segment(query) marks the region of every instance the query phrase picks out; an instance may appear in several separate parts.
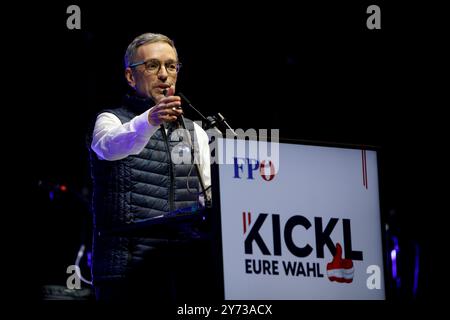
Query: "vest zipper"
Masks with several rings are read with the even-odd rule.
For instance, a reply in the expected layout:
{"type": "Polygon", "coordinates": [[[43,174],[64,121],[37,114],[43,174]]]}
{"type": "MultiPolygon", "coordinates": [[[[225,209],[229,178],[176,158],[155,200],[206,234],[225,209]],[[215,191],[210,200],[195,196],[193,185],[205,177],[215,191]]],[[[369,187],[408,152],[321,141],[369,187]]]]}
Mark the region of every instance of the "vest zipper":
{"type": "Polygon", "coordinates": [[[169,208],[170,212],[175,210],[174,199],[174,175],[173,164],[171,160],[170,146],[169,145],[166,132],[164,127],[162,124],[161,128],[165,144],[166,145],[169,159],[169,175],[170,179],[169,194],[169,208]]]}

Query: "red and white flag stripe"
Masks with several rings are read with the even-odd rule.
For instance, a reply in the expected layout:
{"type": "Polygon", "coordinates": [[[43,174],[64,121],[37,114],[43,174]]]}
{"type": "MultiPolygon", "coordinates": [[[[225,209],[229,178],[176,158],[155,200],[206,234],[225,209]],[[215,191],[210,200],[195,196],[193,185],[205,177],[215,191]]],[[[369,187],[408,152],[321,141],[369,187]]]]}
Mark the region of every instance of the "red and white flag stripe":
{"type": "Polygon", "coordinates": [[[368,189],[368,185],[367,170],[367,163],[366,154],[366,150],[362,150],[362,170],[363,184],[366,189],[368,189]]]}
{"type": "Polygon", "coordinates": [[[247,228],[247,226],[250,226],[251,222],[251,214],[249,211],[246,215],[246,212],[243,212],[242,214],[243,228],[243,232],[245,235],[247,228]]]}

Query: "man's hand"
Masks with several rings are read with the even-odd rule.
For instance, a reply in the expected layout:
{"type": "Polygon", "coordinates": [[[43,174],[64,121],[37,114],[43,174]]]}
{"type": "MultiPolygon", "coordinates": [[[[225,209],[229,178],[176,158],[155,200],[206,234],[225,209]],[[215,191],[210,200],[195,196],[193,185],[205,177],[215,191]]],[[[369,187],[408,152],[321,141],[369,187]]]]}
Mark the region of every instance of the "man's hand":
{"type": "Polygon", "coordinates": [[[148,116],[148,120],[151,125],[155,126],[159,126],[163,122],[172,122],[177,120],[178,116],[184,113],[181,108],[181,98],[178,96],[169,96],[163,98],[152,108],[151,108],[148,116]]]}

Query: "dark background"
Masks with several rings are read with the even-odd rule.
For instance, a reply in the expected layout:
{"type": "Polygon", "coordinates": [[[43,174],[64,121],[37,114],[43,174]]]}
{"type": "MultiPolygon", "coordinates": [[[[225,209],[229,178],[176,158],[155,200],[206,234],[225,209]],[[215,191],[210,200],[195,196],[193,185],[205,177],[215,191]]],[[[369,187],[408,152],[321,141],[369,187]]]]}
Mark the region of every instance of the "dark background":
{"type": "MultiPolygon", "coordinates": [[[[174,40],[183,65],[177,86],[205,115],[220,111],[234,128],[279,128],[281,137],[308,140],[376,146],[380,151],[383,216],[399,240],[402,253],[399,263],[403,284],[398,288],[389,276],[388,283],[397,299],[435,299],[440,279],[437,258],[441,253],[437,243],[443,240],[443,192],[439,185],[444,173],[444,128],[443,103],[440,99],[444,89],[442,65],[444,41],[439,8],[422,4],[373,2],[381,7],[382,30],[367,30],[366,25],[368,2],[353,3],[342,1],[293,3],[275,0],[266,4],[222,1],[193,4],[170,2],[132,2],[93,4],[86,1],[77,2],[81,9],[81,30],[67,30],[66,25],[68,3],[36,3],[17,9],[20,17],[7,27],[19,34],[11,44],[13,49],[20,45],[19,83],[12,112],[27,119],[19,122],[17,135],[28,142],[19,147],[25,163],[17,215],[34,241],[26,241],[16,253],[24,262],[37,264],[31,297],[36,297],[42,284],[65,283],[65,267],[73,261],[80,242],[88,238],[83,232],[89,228],[90,214],[88,210],[90,187],[88,156],[84,138],[91,120],[100,109],[117,104],[128,89],[123,76],[123,54],[133,38],[145,32],[163,33],[174,40]],[[412,289],[414,251],[417,245],[420,249],[420,274],[418,291],[414,295],[412,289]],[[66,193],[57,188],[62,185],[67,187],[66,193]]],[[[185,109],[187,117],[198,118],[185,109]]]]}

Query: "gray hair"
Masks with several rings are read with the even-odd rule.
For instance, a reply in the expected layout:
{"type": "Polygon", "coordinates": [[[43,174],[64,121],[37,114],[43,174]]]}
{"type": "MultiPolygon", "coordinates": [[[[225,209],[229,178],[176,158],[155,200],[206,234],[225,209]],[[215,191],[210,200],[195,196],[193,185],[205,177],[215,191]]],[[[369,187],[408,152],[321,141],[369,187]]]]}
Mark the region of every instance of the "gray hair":
{"type": "Polygon", "coordinates": [[[164,35],[155,33],[145,33],[135,38],[128,46],[125,54],[124,59],[125,68],[129,67],[129,65],[135,62],[134,60],[137,49],[141,46],[150,43],[160,42],[164,42],[170,45],[175,51],[178,60],[178,55],[174,43],[171,39],[164,35]]]}

